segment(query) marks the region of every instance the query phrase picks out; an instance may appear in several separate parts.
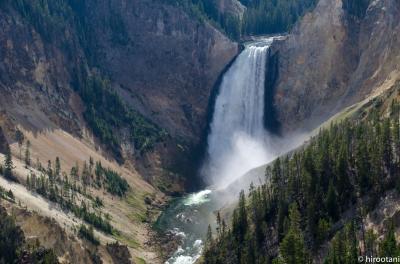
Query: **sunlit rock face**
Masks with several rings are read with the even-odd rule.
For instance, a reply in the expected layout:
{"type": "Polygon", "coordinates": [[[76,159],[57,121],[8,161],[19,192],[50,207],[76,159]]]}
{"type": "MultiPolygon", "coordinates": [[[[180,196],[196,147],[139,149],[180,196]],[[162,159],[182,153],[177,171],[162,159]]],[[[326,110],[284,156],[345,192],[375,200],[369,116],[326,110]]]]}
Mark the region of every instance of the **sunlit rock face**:
{"type": "Polygon", "coordinates": [[[349,15],[347,11],[343,9],[341,0],[320,0],[318,5],[314,11],[308,14],[298,23],[285,41],[278,43],[272,47],[273,53],[279,55],[279,78],[275,87],[275,104],[278,114],[278,118],[283,127],[283,131],[312,128],[347,106],[363,99],[372,91],[381,86],[384,81],[390,78],[395,78],[399,75],[400,53],[398,47],[400,43],[400,9],[399,2],[395,0],[382,0],[372,1],[364,16],[360,18],[349,15]]]}

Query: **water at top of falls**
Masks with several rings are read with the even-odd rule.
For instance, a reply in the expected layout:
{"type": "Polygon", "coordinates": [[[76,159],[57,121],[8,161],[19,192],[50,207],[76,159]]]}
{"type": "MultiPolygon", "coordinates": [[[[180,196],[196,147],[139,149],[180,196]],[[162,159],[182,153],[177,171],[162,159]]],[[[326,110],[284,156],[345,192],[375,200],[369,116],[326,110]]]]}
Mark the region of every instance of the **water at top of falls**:
{"type": "Polygon", "coordinates": [[[220,88],[220,92],[217,98],[208,138],[208,160],[203,169],[203,174],[211,185],[219,187],[224,187],[238,178],[254,167],[260,166],[271,160],[276,155],[272,149],[269,134],[265,131],[263,122],[264,114],[264,103],[265,75],[267,59],[267,52],[275,37],[261,39],[247,44],[244,49],[224,76],[220,88]]]}

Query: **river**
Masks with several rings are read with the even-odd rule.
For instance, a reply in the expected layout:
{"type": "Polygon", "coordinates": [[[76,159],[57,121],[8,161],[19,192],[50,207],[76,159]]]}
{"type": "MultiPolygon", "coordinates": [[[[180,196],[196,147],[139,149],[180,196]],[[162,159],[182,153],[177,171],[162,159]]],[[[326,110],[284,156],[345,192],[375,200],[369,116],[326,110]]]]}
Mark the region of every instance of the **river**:
{"type": "Polygon", "coordinates": [[[204,242],[205,234],[209,224],[214,225],[215,223],[215,216],[213,212],[219,208],[220,204],[216,203],[211,190],[204,190],[199,192],[188,195],[182,198],[178,198],[172,201],[156,222],[155,227],[162,232],[169,232],[173,234],[175,238],[180,240],[181,244],[170,259],[165,264],[193,264],[201,255],[204,242]]]}

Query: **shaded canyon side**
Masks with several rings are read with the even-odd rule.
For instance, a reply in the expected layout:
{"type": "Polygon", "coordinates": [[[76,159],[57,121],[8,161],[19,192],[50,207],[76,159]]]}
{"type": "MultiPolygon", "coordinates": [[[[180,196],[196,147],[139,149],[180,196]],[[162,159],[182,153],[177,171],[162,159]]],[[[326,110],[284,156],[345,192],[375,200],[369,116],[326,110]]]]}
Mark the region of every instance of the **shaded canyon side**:
{"type": "MultiPolygon", "coordinates": [[[[2,27],[0,34],[1,57],[0,68],[0,121],[7,138],[12,141],[12,125],[19,125],[36,133],[60,128],[77,137],[86,137],[87,124],[84,113],[88,107],[77,91],[76,85],[77,71],[89,76],[101,76],[129,107],[168,133],[164,141],[156,144],[152,150],[142,153],[136,149],[124,129],[113,132],[118,137],[125,162],[150,182],[166,191],[182,191],[182,176],[193,175],[194,169],[192,150],[199,144],[201,136],[207,124],[207,107],[212,88],[220,73],[238,52],[238,45],[230,40],[207,22],[191,17],[180,8],[158,0],[147,1],[137,0],[128,2],[120,0],[96,1],[90,0],[75,6],[64,5],[64,1],[53,3],[48,12],[35,7],[24,13],[10,1],[2,2],[0,10],[0,23],[2,27]],[[31,22],[43,16],[42,24],[31,22]],[[57,19],[63,21],[62,26],[55,23],[57,19]]],[[[96,139],[93,144],[101,146],[106,156],[112,158],[111,152],[96,139]]]]}

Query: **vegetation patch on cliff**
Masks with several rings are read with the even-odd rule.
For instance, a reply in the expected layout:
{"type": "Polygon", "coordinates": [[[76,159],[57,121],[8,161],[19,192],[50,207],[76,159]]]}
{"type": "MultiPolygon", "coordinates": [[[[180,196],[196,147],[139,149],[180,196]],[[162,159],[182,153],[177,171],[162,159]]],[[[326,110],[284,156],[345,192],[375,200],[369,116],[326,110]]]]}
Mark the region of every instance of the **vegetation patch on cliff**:
{"type": "Polygon", "coordinates": [[[117,157],[122,158],[120,150],[120,141],[116,129],[127,129],[130,138],[133,142],[136,150],[140,153],[142,153],[153,148],[156,143],[161,141],[168,133],[146,119],[137,112],[129,108],[124,104],[119,96],[112,90],[108,81],[96,76],[93,76],[86,79],[86,81],[77,87],[78,92],[86,105],[84,116],[86,120],[96,136],[100,138],[103,143],[110,147],[117,157]]]}

